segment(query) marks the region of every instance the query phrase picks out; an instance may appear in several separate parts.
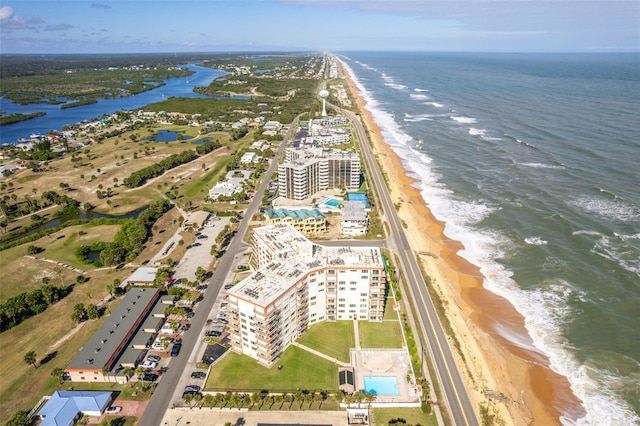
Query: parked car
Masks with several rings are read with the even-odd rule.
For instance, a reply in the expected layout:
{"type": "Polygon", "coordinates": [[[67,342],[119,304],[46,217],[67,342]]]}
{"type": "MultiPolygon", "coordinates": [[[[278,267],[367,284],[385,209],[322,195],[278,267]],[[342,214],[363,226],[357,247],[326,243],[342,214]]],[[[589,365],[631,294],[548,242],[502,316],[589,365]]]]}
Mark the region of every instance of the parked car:
{"type": "Polygon", "coordinates": [[[153,382],[157,380],[158,379],[158,375],[151,373],[145,373],[142,378],[145,381],[149,382],[153,382]]]}
{"type": "Polygon", "coordinates": [[[186,386],[185,387],[184,392],[196,392],[196,393],[200,392],[201,388],[197,385],[190,384],[186,386]]]}
{"type": "Polygon", "coordinates": [[[228,324],[228,321],[226,319],[217,317],[212,321],[215,323],[224,324],[228,324]]]}
{"type": "Polygon", "coordinates": [[[195,371],[191,373],[191,378],[199,379],[203,379],[206,377],[206,373],[202,371],[195,371]]]}
{"type": "Polygon", "coordinates": [[[216,330],[210,330],[205,333],[206,338],[207,337],[218,337],[222,334],[220,331],[216,330]]]}
{"type": "Polygon", "coordinates": [[[233,287],[235,285],[231,284],[228,284],[224,286],[224,289],[228,289],[227,290],[233,287]]]}
{"type": "Polygon", "coordinates": [[[147,360],[140,366],[147,369],[154,369],[158,366],[157,362],[152,362],[154,361],[147,360]]]}
{"type": "Polygon", "coordinates": [[[181,343],[177,342],[175,342],[171,350],[171,356],[174,357],[179,355],[181,348],[181,343]]]}
{"type": "Polygon", "coordinates": [[[105,411],[106,414],[116,414],[122,411],[122,407],[120,406],[109,406],[105,411]]]}
{"type": "Polygon", "coordinates": [[[161,361],[161,358],[159,356],[153,355],[151,355],[147,357],[147,360],[152,362],[156,362],[157,363],[161,361]]]}
{"type": "Polygon", "coordinates": [[[209,236],[202,234],[200,234],[195,237],[198,239],[207,239],[208,237],[209,236]]]}

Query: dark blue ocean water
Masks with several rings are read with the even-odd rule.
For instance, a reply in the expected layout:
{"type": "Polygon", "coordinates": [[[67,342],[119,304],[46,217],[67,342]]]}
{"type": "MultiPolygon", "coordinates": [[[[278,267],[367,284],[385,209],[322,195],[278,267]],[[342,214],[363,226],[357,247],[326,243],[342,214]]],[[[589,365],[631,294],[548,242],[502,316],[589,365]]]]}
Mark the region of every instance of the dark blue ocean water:
{"type": "MultiPolygon", "coordinates": [[[[553,369],[568,378],[573,391],[583,402],[587,415],[573,422],[596,425],[639,425],[640,419],[640,54],[496,54],[346,53],[339,56],[350,69],[386,140],[403,159],[406,170],[420,180],[423,196],[438,219],[445,221],[447,235],[465,244],[462,255],[483,270],[485,287],[507,298],[523,316],[535,347],[549,357],[553,369]]],[[[510,339],[510,331],[506,329],[495,330],[510,339]]]]}
{"type": "Polygon", "coordinates": [[[0,109],[7,114],[20,113],[29,113],[43,111],[47,113],[45,116],[5,126],[0,127],[0,144],[16,143],[20,138],[29,138],[31,134],[43,134],[52,130],[60,130],[66,124],[70,125],[95,118],[105,114],[111,114],[116,111],[121,110],[129,111],[138,109],[148,104],[158,102],[171,97],[208,97],[192,91],[195,86],[207,86],[215,78],[228,73],[223,71],[191,64],[180,65],[196,72],[188,77],[165,79],[165,85],[152,90],[127,97],[112,99],[101,99],[97,103],[68,109],[60,109],[60,105],[35,104],[19,105],[5,99],[0,98],[0,109]]]}

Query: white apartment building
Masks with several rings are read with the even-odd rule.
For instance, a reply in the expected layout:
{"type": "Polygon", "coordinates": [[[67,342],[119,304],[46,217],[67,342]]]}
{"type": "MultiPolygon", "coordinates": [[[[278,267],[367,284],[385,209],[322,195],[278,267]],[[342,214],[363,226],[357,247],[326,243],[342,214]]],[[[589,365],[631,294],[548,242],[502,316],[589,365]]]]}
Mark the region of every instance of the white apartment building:
{"type": "Polygon", "coordinates": [[[386,279],[384,264],[380,251],[377,247],[328,247],[313,243],[305,238],[289,224],[276,224],[255,229],[252,239],[254,254],[252,261],[256,271],[228,291],[229,327],[232,351],[251,356],[264,365],[271,366],[288,346],[306,331],[310,325],[320,321],[357,320],[381,321],[383,317],[386,279]]]}
{"type": "Polygon", "coordinates": [[[303,200],[322,190],[337,188],[343,188],[349,190],[358,190],[360,183],[360,159],[358,153],[319,148],[287,148],[284,161],[278,168],[278,185],[280,196],[294,200],[303,200]]]}
{"type": "Polygon", "coordinates": [[[342,205],[341,220],[344,235],[355,236],[365,234],[369,223],[368,216],[364,204],[359,201],[343,201],[342,205]]]}

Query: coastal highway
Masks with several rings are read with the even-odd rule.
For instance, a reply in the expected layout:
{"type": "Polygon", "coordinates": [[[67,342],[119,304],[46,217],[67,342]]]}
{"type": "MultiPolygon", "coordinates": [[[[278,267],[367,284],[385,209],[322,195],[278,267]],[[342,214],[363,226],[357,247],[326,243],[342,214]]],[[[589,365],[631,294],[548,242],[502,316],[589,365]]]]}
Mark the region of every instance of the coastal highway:
{"type": "Polygon", "coordinates": [[[375,190],[391,234],[387,239],[388,247],[398,255],[401,276],[406,282],[412,297],[422,328],[422,335],[426,337],[426,343],[448,408],[454,425],[479,425],[478,419],[459,372],[452,352],[421,273],[414,253],[408,241],[406,233],[397,214],[379,166],[374,156],[367,136],[359,116],[349,111],[341,109],[334,105],[329,105],[349,118],[355,126],[363,158],[368,171],[368,176],[371,180],[375,190]]]}
{"type": "Polygon", "coordinates": [[[300,117],[296,117],[292,123],[266,173],[251,203],[246,211],[235,236],[232,240],[227,250],[220,260],[202,300],[198,306],[189,331],[183,334],[182,343],[182,349],[180,355],[171,359],[168,370],[163,374],[154,393],[139,422],[139,426],[154,426],[161,425],[164,416],[171,403],[175,398],[180,399],[183,391],[179,386],[181,375],[190,373],[185,370],[188,362],[201,337],[206,321],[231,268],[235,255],[247,249],[243,240],[252,216],[257,212],[261,204],[264,193],[278,164],[283,151],[292,135],[300,117]]]}

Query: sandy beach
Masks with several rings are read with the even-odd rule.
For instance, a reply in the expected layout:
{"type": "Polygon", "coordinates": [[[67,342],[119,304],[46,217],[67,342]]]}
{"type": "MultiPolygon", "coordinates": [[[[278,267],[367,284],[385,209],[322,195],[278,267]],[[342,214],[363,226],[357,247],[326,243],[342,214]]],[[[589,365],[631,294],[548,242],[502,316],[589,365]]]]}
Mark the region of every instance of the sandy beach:
{"type": "MultiPolygon", "coordinates": [[[[349,87],[371,137],[374,152],[387,179],[391,196],[395,205],[401,205],[397,213],[410,231],[408,238],[414,252],[419,253],[422,266],[429,276],[446,309],[446,313],[461,348],[462,356],[456,352],[458,364],[470,395],[476,406],[482,402],[490,401],[492,409],[506,424],[521,425],[542,425],[561,424],[560,417],[578,418],[584,414],[580,401],[571,391],[568,380],[550,369],[548,359],[544,354],[517,346],[501,336],[496,329],[507,330],[532,346],[531,340],[524,326],[524,319],[507,300],[483,288],[483,277],[478,268],[458,255],[462,243],[448,239],[444,234],[444,224],[435,219],[415,185],[416,180],[408,176],[400,159],[383,139],[378,128],[353,82],[348,78],[349,87]],[[487,399],[485,389],[504,395],[504,399],[487,399]]],[[[345,75],[350,76],[344,67],[345,75]]]]}

